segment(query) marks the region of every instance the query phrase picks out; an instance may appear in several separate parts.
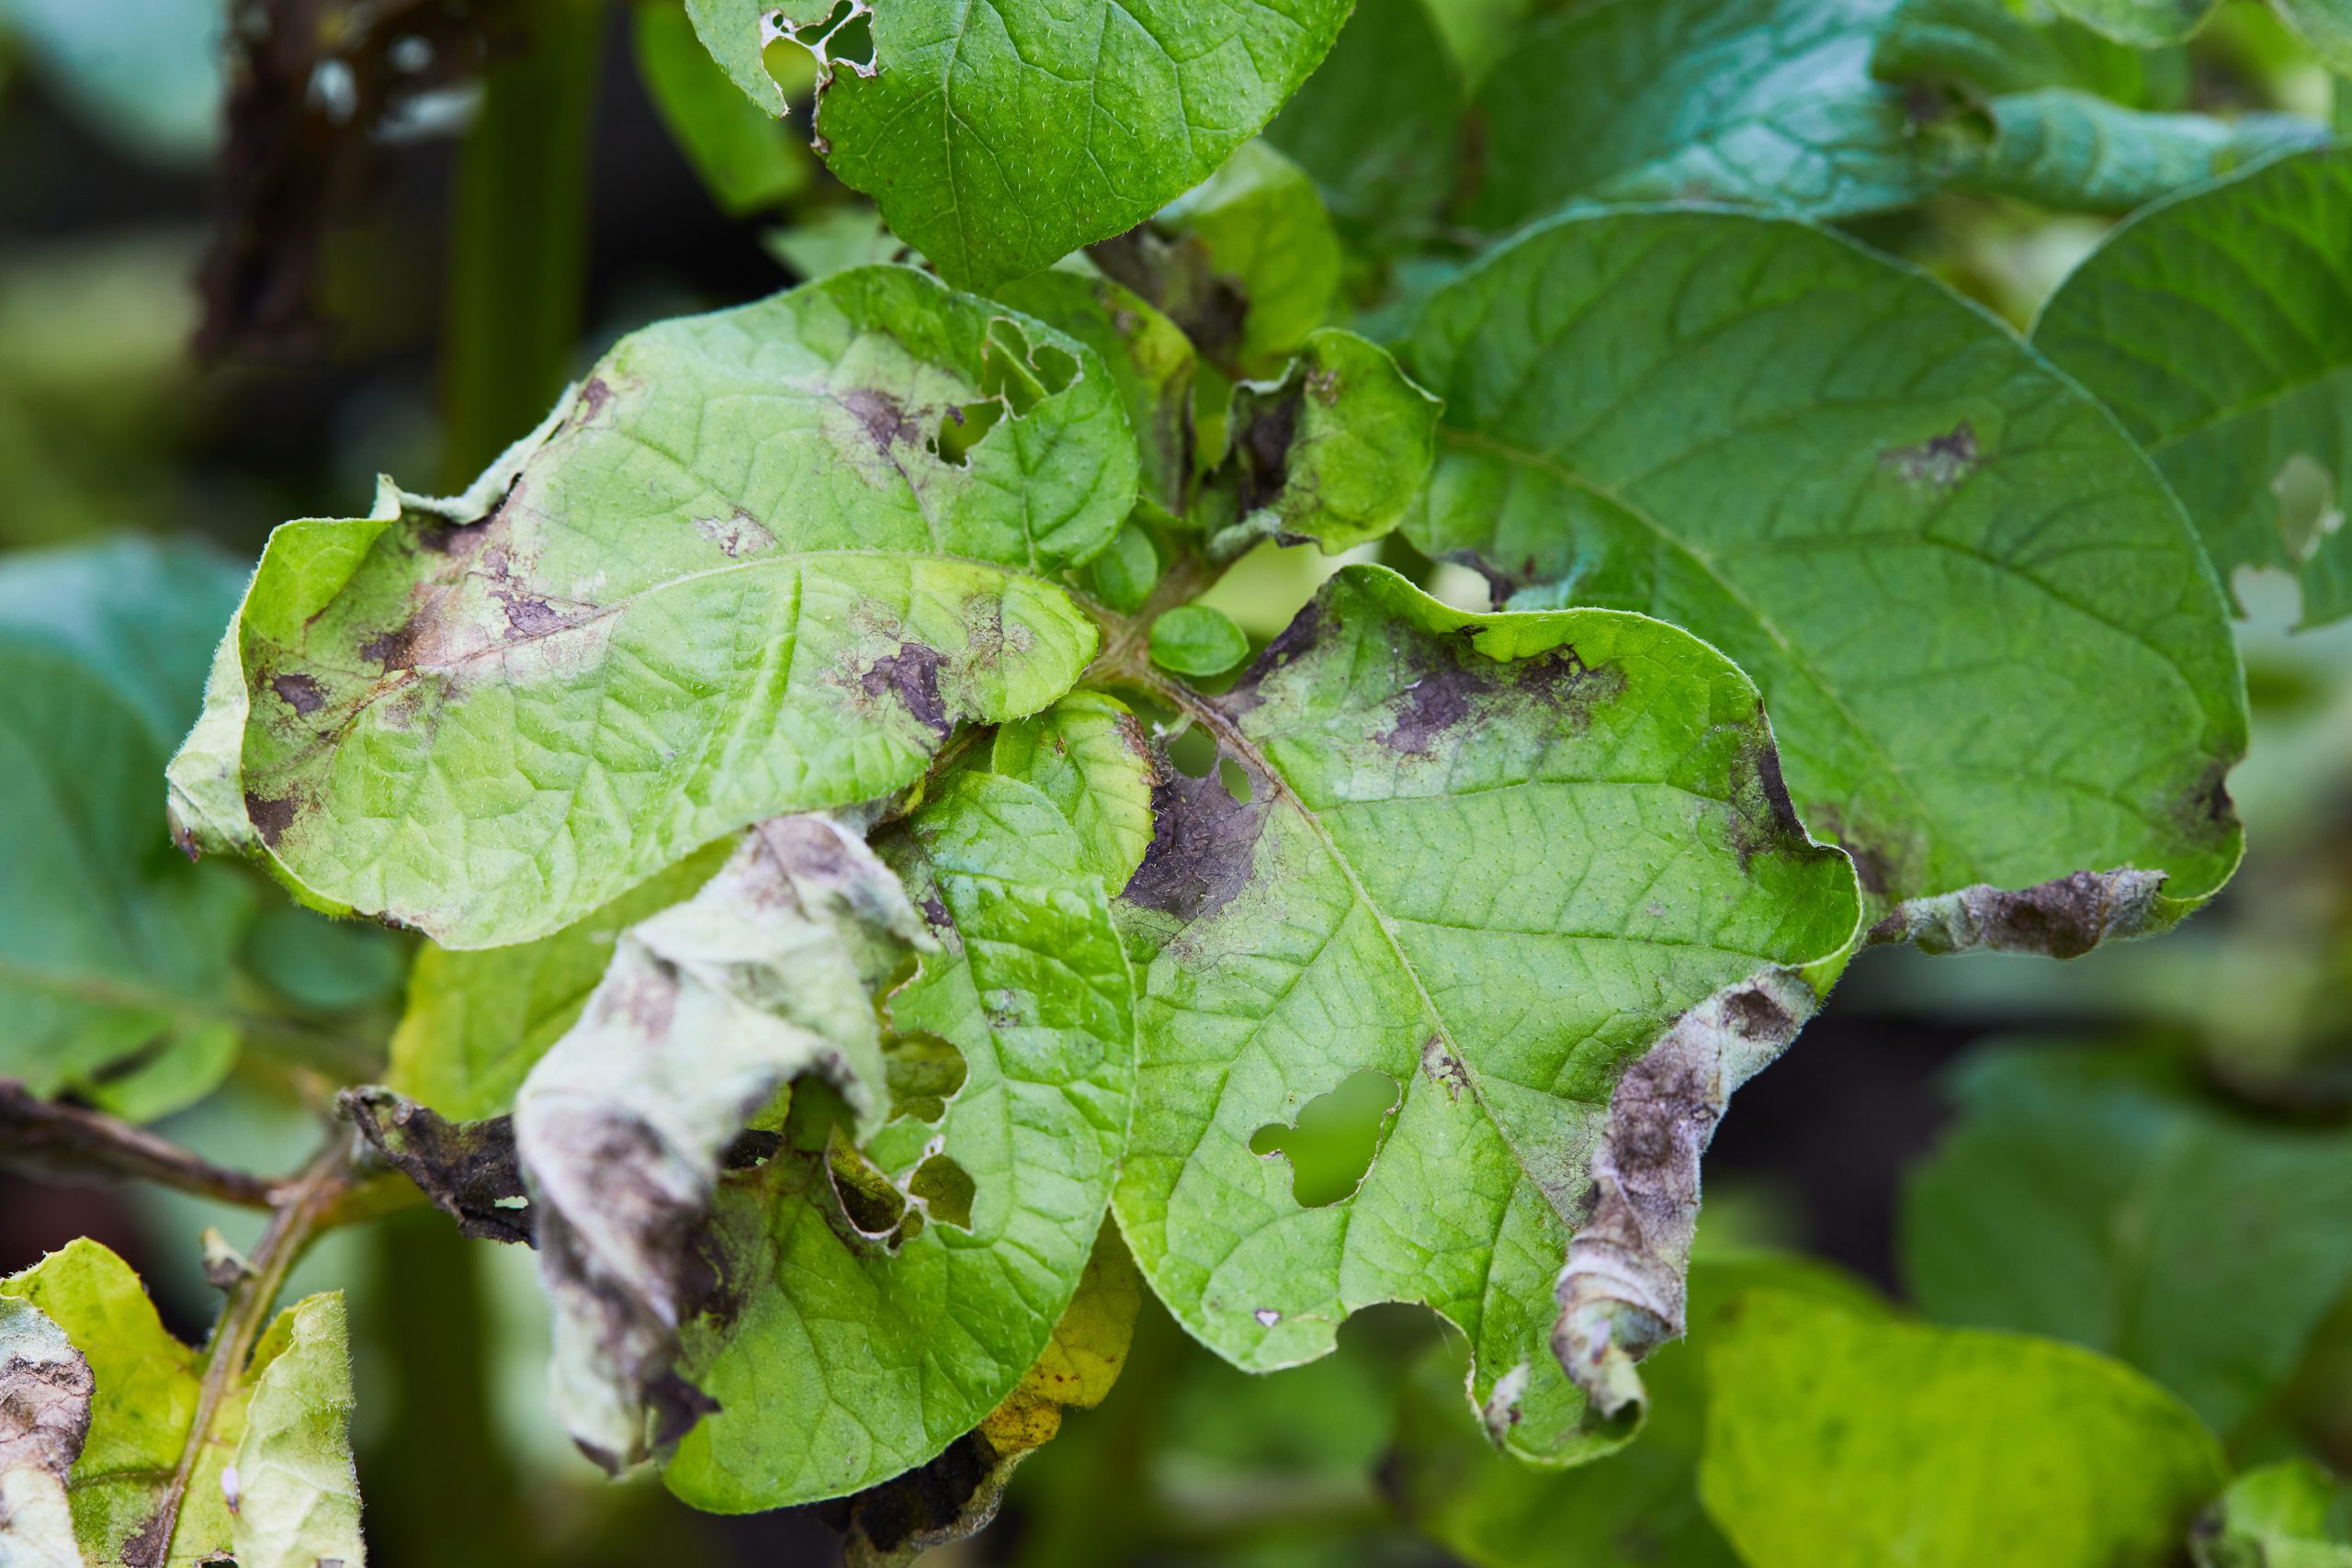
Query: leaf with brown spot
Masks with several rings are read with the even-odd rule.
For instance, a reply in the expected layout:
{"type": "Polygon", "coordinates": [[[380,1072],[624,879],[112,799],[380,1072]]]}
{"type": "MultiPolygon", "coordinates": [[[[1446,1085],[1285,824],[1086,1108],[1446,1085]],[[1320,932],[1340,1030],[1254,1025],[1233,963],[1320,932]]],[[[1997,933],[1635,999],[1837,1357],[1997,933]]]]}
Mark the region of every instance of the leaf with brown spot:
{"type": "Polygon", "coordinates": [[[512,944],[554,932],[711,840],[774,814],[856,807],[911,784],[957,726],[1035,713],[1069,687],[1096,648],[1096,630],[1062,590],[1043,580],[1107,546],[1135,501],[1137,457],[1115,386],[1083,344],[990,301],[955,294],[910,267],[868,266],[735,310],[662,323],[623,339],[586,384],[462,495],[435,502],[385,486],[369,518],[293,522],[276,531],[216,660],[205,716],[171,766],[173,819],[190,841],[256,853],[308,903],[414,926],[453,949],[512,944]],[[933,441],[949,412],[978,403],[1004,415],[951,461],[933,441]]]}
{"type": "Polygon", "coordinates": [[[1328,1353],[1346,1315],[1378,1301],[1424,1301],[1461,1328],[1476,1351],[1471,1398],[1513,1453],[1554,1464],[1589,1458],[1625,1439],[1630,1424],[1601,1416],[1634,1395],[1629,1359],[1680,1328],[1682,1265],[1698,1201],[1698,1159],[1730,1092],[1792,1037],[1857,934],[1860,898],[1847,857],[1807,839],[1775,784],[1776,752],[1753,684],[1722,655],[1674,626],[1610,610],[1461,615],[1376,566],[1346,567],[1227,694],[1186,705],[1250,784],[1245,803],[1218,776],[1162,782],[1157,837],[1119,906],[1141,980],[1139,1110],[1115,1209],[1145,1276],[1189,1331],[1245,1371],[1272,1370],[1328,1353]],[[1252,1134],[1366,1070],[1404,1087],[1362,1183],[1340,1201],[1303,1208],[1284,1161],[1255,1152],[1252,1134]]]}

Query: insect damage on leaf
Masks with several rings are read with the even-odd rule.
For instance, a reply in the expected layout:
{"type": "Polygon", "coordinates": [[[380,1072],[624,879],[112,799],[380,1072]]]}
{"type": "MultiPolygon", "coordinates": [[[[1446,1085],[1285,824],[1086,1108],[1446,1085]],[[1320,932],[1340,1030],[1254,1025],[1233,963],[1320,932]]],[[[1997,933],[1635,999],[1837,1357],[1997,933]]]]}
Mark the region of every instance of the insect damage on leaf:
{"type": "Polygon", "coordinates": [[[613,1471],[670,1448],[716,1403],[674,1371],[678,1326],[710,1286],[700,1251],[725,1151],[792,1078],[811,1074],[828,1082],[862,1129],[878,1122],[885,1075],[876,996],[902,978],[910,957],[936,946],[897,880],[851,829],[824,817],[790,817],[754,827],[724,869],[691,898],[629,929],[578,1023],[532,1070],[517,1096],[513,1125],[535,1213],[543,1280],[556,1311],[553,1381],[559,1411],[582,1451],[613,1471]]]}
{"type": "Polygon", "coordinates": [[[1819,1003],[1814,988],[1787,969],[1762,970],[1690,1010],[1617,1082],[1591,1162],[1588,1213],[1576,1228],[1555,1292],[1560,1314],[1553,1334],[1554,1353],[1604,1415],[1614,1416],[1642,1396],[1634,1362],[1685,1329],[1685,1279],[1700,1202],[1700,1161],[1733,1091],[1785,1049],[1819,1003]]]}
{"type": "Polygon", "coordinates": [[[64,1567],[83,1561],[75,1546],[67,1491],[70,1472],[82,1451],[91,1422],[95,1382],[90,1366],[62,1328],[28,1302],[0,1296],[0,1533],[26,1551],[28,1568],[64,1567]]]}
{"type": "Polygon", "coordinates": [[[460,1125],[379,1085],[343,1090],[337,1103],[379,1156],[416,1185],[435,1205],[456,1219],[463,1235],[481,1240],[530,1243],[534,1225],[515,1151],[512,1117],[503,1115],[460,1125]]]}
{"type": "Polygon", "coordinates": [[[1080,563],[1109,542],[1134,499],[1138,458],[1116,390],[1080,343],[906,268],[866,266],[747,308],[654,326],[623,340],[576,394],[460,497],[425,501],[386,485],[369,518],[295,522],[277,530],[215,664],[205,716],[171,767],[173,821],[190,842],[257,851],[310,902],[416,926],[453,949],[504,945],[548,934],[712,840],[778,812],[851,807],[910,784],[959,722],[998,722],[1037,710],[1069,687],[1098,642],[1095,629],[1063,591],[1034,575],[1080,563]],[[984,402],[1004,415],[951,461],[929,445],[950,409],[984,402]],[[373,805],[387,787],[404,802],[389,815],[373,805]]]}
{"type": "Polygon", "coordinates": [[[1664,1177],[1621,1178],[1610,1128],[1662,1127],[1668,1087],[1621,1089],[1624,1076],[1716,998],[1787,976],[1783,1024],[1739,1010],[1758,1042],[1688,1112],[1695,1124],[1812,1010],[1796,971],[1841,955],[1858,926],[1859,898],[1846,857],[1806,838],[1776,780],[1771,742],[1753,689],[1721,655],[1658,623],[1608,612],[1464,616],[1376,567],[1347,567],[1223,697],[1187,700],[1245,789],[1170,770],[1158,788],[1155,840],[1120,904],[1141,980],[1142,1099],[1117,1210],[1145,1274],[1190,1331],[1245,1370],[1272,1370],[1325,1353],[1340,1319],[1374,1301],[1423,1301],[1465,1329],[1476,1351],[1471,1394],[1515,1453],[1556,1463],[1601,1452],[1625,1434],[1598,1416],[1552,1350],[1556,1286],[1574,1236],[1605,1206],[1596,1238],[1675,1270],[1682,1238],[1653,1212],[1671,1198],[1664,1177]],[[1346,1180],[1266,1156],[1330,1114],[1317,1100],[1344,1083],[1381,1084],[1384,1127],[1344,1126],[1346,1180]],[[1429,1172],[1442,1168],[1446,1200],[1430,1201],[1429,1172]]]}

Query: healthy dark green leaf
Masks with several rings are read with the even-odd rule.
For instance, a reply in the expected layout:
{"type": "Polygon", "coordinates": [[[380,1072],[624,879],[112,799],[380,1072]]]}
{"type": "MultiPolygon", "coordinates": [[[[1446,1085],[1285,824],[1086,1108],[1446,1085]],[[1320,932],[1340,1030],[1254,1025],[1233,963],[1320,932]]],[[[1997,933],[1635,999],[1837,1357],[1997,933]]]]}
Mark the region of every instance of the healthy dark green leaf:
{"type": "Polygon", "coordinates": [[[1120,901],[1139,977],[1142,1066],[1135,1138],[1116,1199],[1121,1226],[1154,1290],[1192,1333],[1240,1368],[1266,1371],[1327,1354],[1340,1319],[1376,1301],[1422,1301],[1464,1330],[1476,1354],[1472,1390],[1498,1439],[1525,1457],[1561,1462],[1605,1449],[1624,1434],[1591,1417],[1564,1359],[1612,1411],[1637,1396],[1630,1358],[1680,1328],[1682,1253],[1696,1204],[1697,1156],[1730,1090],[1781,1049],[1815,1003],[1805,973],[1847,951],[1860,908],[1845,858],[1808,841],[1780,792],[1772,739],[1752,685],[1721,655],[1676,628],[1606,611],[1476,616],[1450,611],[1381,568],[1342,570],[1230,692],[1185,705],[1218,745],[1218,765],[1201,779],[1163,772],[1153,846],[1120,901]],[[1391,1089],[1369,1170],[1340,1201],[1303,1208],[1287,1163],[1264,1142],[1359,1073],[1385,1076],[1391,1089]]]}
{"type": "Polygon", "coordinates": [[[1177,0],[1144,12],[1100,0],[1075,9],[1018,0],[977,8],[951,0],[910,0],[875,10],[808,1],[779,8],[772,0],[689,0],[688,10],[705,43],[740,86],[775,115],[785,113],[785,99],[761,61],[767,41],[796,28],[825,64],[814,129],[836,175],[876,198],[893,231],[933,260],[950,281],[979,288],[1044,268],[1072,250],[1125,231],[1209,175],[1261,129],[1328,52],[1348,14],[1348,0],[1307,0],[1280,7],[1257,0],[1177,0]],[[871,35],[871,61],[854,58],[864,35],[871,35]]]}
{"type": "Polygon", "coordinates": [[[1920,275],[1802,223],[1720,213],[1646,210],[1570,217],[1532,229],[1432,298],[1405,359],[1415,378],[1447,399],[1430,494],[1406,532],[1425,554],[1473,563],[1515,604],[1597,604],[1646,612],[1701,635],[1741,663],[1765,692],[1798,812],[1853,854],[1884,939],[2076,954],[2104,938],[2159,929],[2211,897],[2236,865],[2242,839],[2222,783],[2245,747],[2243,686],[2222,600],[2194,535],[2160,478],[2106,413],[1996,322],[1920,275]]]}
{"type": "Polygon", "coordinates": [[[2138,1053],[2015,1047],[1972,1060],[1954,1086],[1963,1114],[1933,1157],[1915,1172],[1905,1194],[1901,1243],[1905,1278],[1923,1310],[1946,1322],[2042,1334],[2087,1345],[2131,1363],[2172,1390],[2220,1433],[2232,1434],[2290,1377],[2315,1328],[2352,1282],[2352,1136],[2261,1126],[2218,1112],[2138,1053]]]}
{"type": "Polygon", "coordinates": [[[1474,112],[1482,118],[1484,154],[1464,214],[1474,225],[1498,232],[1584,197],[1600,201],[1709,200],[1826,215],[1872,211],[1910,203],[1928,188],[1910,149],[1910,130],[1900,92],[1870,76],[1871,51],[1896,0],[1608,0],[1567,7],[1528,28],[1477,92],[1474,112]]]}
{"type": "Polygon", "coordinates": [[[2330,236],[2352,189],[2352,152],[2310,152],[2277,160],[2148,209],[2118,229],[2051,299],[2034,326],[2034,344],[2109,406],[2157,461],[2202,531],[2208,550],[2225,576],[2245,566],[2290,570],[2302,588],[2304,625],[2319,625],[2352,614],[2352,534],[2331,525],[2352,472],[2352,253],[2330,236]],[[2297,461],[2316,466],[2332,505],[2318,515],[2290,515],[2280,500],[2281,477],[2297,461]]]}
{"type": "Polygon", "coordinates": [[[216,665],[206,716],[171,767],[175,820],[198,842],[256,852],[309,902],[416,926],[453,949],[516,943],[558,931],[718,836],[780,811],[854,807],[910,784],[958,725],[1034,713],[1069,687],[1096,647],[1095,628],[1059,589],[1026,575],[1080,564],[1106,545],[1134,502],[1136,456],[1114,386],[1084,345],[984,299],[952,294],[912,268],[866,267],[739,310],[664,323],[627,337],[553,416],[463,496],[427,502],[386,486],[370,518],[293,523],[277,531],[216,665]]]}
{"type": "Polygon", "coordinates": [[[1360,0],[1330,54],[1267,128],[1264,138],[1313,176],[1333,217],[1344,231],[1376,250],[1424,242],[1462,177],[1465,93],[1461,73],[1449,55],[1424,0],[1360,0]]]}
{"type": "Polygon", "coordinates": [[[2227,1470],[2220,1447],[2184,1405],[2127,1367],[2074,1346],[2011,1335],[1940,1328],[1857,1314],[1841,1304],[1773,1290],[1756,1290],[1717,1317],[1706,1352],[1712,1393],[1699,1479],[1703,1504],[1748,1568],[2155,1568],[2176,1562],[2190,1519],[2221,1488],[2227,1470]]]}

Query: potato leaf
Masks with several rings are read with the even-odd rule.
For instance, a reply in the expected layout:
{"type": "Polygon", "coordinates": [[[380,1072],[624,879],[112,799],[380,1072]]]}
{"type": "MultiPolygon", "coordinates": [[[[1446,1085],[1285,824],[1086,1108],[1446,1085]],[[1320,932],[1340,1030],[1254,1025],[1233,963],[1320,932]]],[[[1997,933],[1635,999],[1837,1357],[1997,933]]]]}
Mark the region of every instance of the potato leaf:
{"type": "Polygon", "coordinates": [[[2237,864],[2242,839],[2223,780],[2245,749],[2246,719],[2237,656],[2212,571],[2163,480],[2102,411],[1996,323],[1920,275],[1801,223],[1722,213],[1644,210],[1566,218],[1532,230],[1430,299],[1405,361],[1447,403],[1429,499],[1407,532],[1425,553],[1474,563],[1513,604],[1599,604],[1647,613],[1688,628],[1734,657],[1766,693],[1798,813],[1852,853],[1884,939],[2076,954],[2106,938],[2160,929],[2212,896],[2237,864]]]}
{"type": "Polygon", "coordinates": [[[1025,575],[1080,563],[1107,544],[1134,501],[1136,455],[1114,385],[1078,342],[906,268],[867,266],[738,310],[662,323],[625,339],[553,416],[459,498],[423,502],[387,485],[370,518],[292,523],[277,531],[217,660],[205,717],[172,765],[174,819],[195,841],[255,851],[309,902],[414,925],[453,949],[516,943],[558,931],[718,836],[779,812],[853,807],[910,784],[962,720],[997,721],[1036,711],[1070,685],[1096,645],[1096,631],[1060,590],[1025,575]]]}
{"type": "Polygon", "coordinates": [[[791,35],[813,47],[824,69],[814,128],[833,173],[876,198],[891,228],[959,285],[982,288],[1043,268],[1069,252],[1128,229],[1211,174],[1262,127],[1329,49],[1348,14],[1348,0],[1308,0],[1281,8],[1258,0],[1177,0],[1143,11],[1100,0],[1076,9],[1019,0],[977,8],[950,0],[916,0],[879,7],[812,0],[688,0],[688,10],[706,45],[736,83],[774,115],[786,112],[785,98],[761,60],[769,41],[791,35]],[[871,60],[856,58],[869,36],[871,60]]]}
{"type": "Polygon", "coordinates": [[[1730,662],[1684,632],[1611,611],[1470,616],[1446,609],[1382,568],[1346,567],[1230,691],[1193,709],[1218,745],[1219,765],[1202,779],[1163,774],[1153,847],[1120,900],[1139,978],[1142,1066],[1135,1138],[1115,1201],[1122,1228],[1154,1290],[1192,1333],[1240,1368],[1266,1371],[1327,1354],[1340,1319],[1375,1301],[1423,1301],[1462,1328],[1476,1354],[1472,1389],[1497,1439],[1524,1457],[1563,1463],[1622,1440],[1624,1427],[1593,1420],[1564,1362],[1611,1412],[1637,1397],[1630,1359],[1681,1329],[1683,1259],[1697,1201],[1698,1158],[1730,1091],[1784,1045],[1816,1002],[1807,967],[1834,963],[1852,941],[1860,905],[1846,858],[1808,840],[1780,789],[1777,756],[1755,690],[1730,662]],[[1336,1198],[1295,1196],[1292,1166],[1276,1153],[1345,1085],[1363,1134],[1336,1198]]]}

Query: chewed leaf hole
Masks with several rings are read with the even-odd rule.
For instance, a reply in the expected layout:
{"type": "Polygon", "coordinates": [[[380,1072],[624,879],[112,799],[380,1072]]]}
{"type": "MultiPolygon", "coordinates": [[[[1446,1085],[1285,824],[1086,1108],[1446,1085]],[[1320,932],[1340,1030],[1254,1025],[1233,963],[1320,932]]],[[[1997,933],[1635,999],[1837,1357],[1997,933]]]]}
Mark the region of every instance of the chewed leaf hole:
{"type": "Polygon", "coordinates": [[[957,1162],[943,1154],[932,1154],[922,1160],[910,1179],[907,1190],[910,1196],[922,1201],[932,1219],[969,1231],[976,1188],[973,1179],[957,1162]]]}
{"type": "Polygon", "coordinates": [[[1402,1098],[1398,1082],[1384,1072],[1365,1068],[1352,1073],[1335,1089],[1306,1102],[1293,1124],[1271,1123],[1259,1129],[1249,1141],[1251,1152],[1263,1157],[1284,1156],[1292,1166],[1294,1198],[1303,1208],[1323,1207],[1352,1196],[1368,1173],[1388,1122],[1402,1098]]]}
{"type": "Polygon", "coordinates": [[[2298,563],[2308,560],[2324,538],[2344,524],[2343,506],[2335,478],[2327,468],[2305,453],[2290,455],[2276,475],[2270,487],[2278,502],[2278,524],[2289,558],[2298,563]]]}
{"type": "Polygon", "coordinates": [[[963,1086],[968,1074],[965,1055],[951,1043],[924,1032],[908,1032],[885,1041],[885,1072],[893,1119],[906,1117],[934,1124],[944,1115],[946,1104],[963,1086]]]}
{"type": "Polygon", "coordinates": [[[961,467],[967,464],[969,452],[1006,414],[1002,400],[993,399],[949,407],[929,446],[941,460],[961,467]]]}
{"type": "Polygon", "coordinates": [[[1216,739],[1204,729],[1194,725],[1167,738],[1164,743],[1164,754],[1170,764],[1187,778],[1203,779],[1217,769],[1220,759],[1216,739]]]}
{"type": "Polygon", "coordinates": [[[1252,797],[1252,785],[1247,771],[1234,759],[1224,756],[1216,764],[1219,780],[1231,798],[1238,804],[1249,804],[1252,797]]]}
{"type": "Polygon", "coordinates": [[[836,66],[844,67],[856,75],[871,77],[875,73],[869,7],[861,0],[840,0],[829,9],[807,21],[797,21],[783,8],[767,11],[761,18],[762,45],[787,42],[798,45],[815,58],[822,85],[829,82],[836,66]]]}

